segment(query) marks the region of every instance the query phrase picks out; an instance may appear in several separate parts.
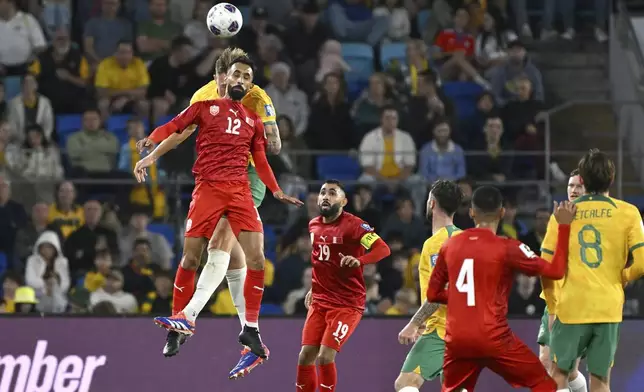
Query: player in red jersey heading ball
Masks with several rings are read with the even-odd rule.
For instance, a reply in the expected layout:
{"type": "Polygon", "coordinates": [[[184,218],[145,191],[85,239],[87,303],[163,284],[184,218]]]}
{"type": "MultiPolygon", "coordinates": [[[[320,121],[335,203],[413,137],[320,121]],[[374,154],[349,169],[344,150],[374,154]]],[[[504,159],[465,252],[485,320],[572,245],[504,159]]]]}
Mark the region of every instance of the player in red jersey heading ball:
{"type": "MultiPolygon", "coordinates": [[[[156,317],[155,322],[169,330],[191,336],[195,330],[195,320],[225,276],[234,242],[233,234],[236,236],[247,257],[249,268],[244,287],[244,295],[246,303],[246,323],[239,337],[239,342],[250,349],[253,354],[264,359],[268,357],[268,353],[261,340],[258,327],[258,319],[264,287],[263,227],[259,214],[253,203],[247,172],[249,151],[253,157],[258,175],[262,181],[272,192],[275,199],[300,206],[302,202],[286,195],[281,191],[270,167],[265,152],[265,134],[263,124],[257,115],[242,105],[240,101],[248,91],[253,79],[252,61],[243,56],[233,60],[226,78],[227,86],[225,98],[194,103],[168,123],[156,129],[154,133],[163,140],[175,132],[181,132],[191,125],[199,126],[197,141],[197,159],[193,168],[195,184],[187,220],[183,255],[175,281],[174,301],[181,301],[184,305],[183,310],[170,317],[156,317]],[[201,255],[214,230],[225,212],[233,232],[228,240],[222,239],[210,244],[208,251],[208,260],[202,271],[195,289],[194,277],[201,260],[201,255]]],[[[145,179],[145,169],[172,147],[160,145],[148,156],[138,162],[135,168],[135,175],[140,182],[145,179]]]]}
{"type": "Polygon", "coordinates": [[[319,387],[319,391],[330,392],[335,391],[337,380],[335,358],[341,347],[354,331],[361,319],[365,307],[366,293],[363,271],[363,265],[377,262],[390,255],[390,249],[366,222],[351,214],[343,211],[347,203],[345,191],[339,181],[329,180],[322,185],[318,198],[319,217],[312,219],[308,225],[312,244],[311,262],[313,267],[312,288],[306,297],[305,304],[309,309],[302,335],[302,346],[298,360],[296,392],[314,392],[319,387]],[[366,249],[371,251],[365,254],[366,249]]]}
{"type": "Polygon", "coordinates": [[[519,339],[512,333],[507,321],[507,305],[515,274],[519,272],[529,275],[541,275],[555,280],[563,278],[566,271],[570,226],[576,211],[575,205],[567,201],[555,206],[554,214],[559,224],[558,241],[552,264],[540,258],[524,244],[516,240],[499,237],[495,234],[504,213],[501,192],[493,187],[484,186],[474,191],[470,213],[476,224],[476,228],[466,230],[461,235],[450,238],[440,250],[427,292],[427,301],[448,303],[442,392],[473,391],[481,370],[486,367],[503,377],[512,386],[529,388],[535,392],[555,392],[557,387],[535,354],[519,339]]]}

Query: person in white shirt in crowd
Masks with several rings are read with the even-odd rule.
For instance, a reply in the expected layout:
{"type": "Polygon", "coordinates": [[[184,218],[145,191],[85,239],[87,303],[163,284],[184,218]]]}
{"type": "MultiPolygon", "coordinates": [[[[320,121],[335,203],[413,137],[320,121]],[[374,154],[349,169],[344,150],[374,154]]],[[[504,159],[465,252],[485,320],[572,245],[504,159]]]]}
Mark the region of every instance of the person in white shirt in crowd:
{"type": "Polygon", "coordinates": [[[507,59],[508,55],[507,50],[507,44],[517,39],[517,35],[511,31],[502,31],[498,28],[495,20],[490,13],[485,13],[481,30],[476,37],[475,44],[475,59],[478,66],[485,69],[504,63],[507,59]]]}
{"type": "Polygon", "coordinates": [[[295,135],[300,136],[306,131],[308,124],[308,120],[310,109],[308,103],[308,98],[305,93],[301,90],[293,83],[291,83],[291,67],[287,64],[283,62],[278,62],[271,65],[270,69],[271,77],[271,83],[266,87],[265,91],[271,97],[276,112],[280,114],[287,115],[293,122],[295,129],[295,135]]]}
{"type": "Polygon", "coordinates": [[[51,102],[48,98],[38,92],[38,83],[36,77],[31,74],[25,74],[22,79],[22,84],[21,93],[10,101],[8,105],[8,118],[13,128],[13,138],[14,142],[21,143],[25,141],[27,128],[34,124],[38,124],[42,129],[46,140],[51,142],[55,121],[55,117],[51,102]]]}
{"type": "Polygon", "coordinates": [[[47,44],[42,30],[39,23],[33,15],[18,10],[16,0],[0,0],[0,44],[0,76],[20,76],[25,74],[30,63],[36,56],[46,48],[47,44]]]}
{"type": "Polygon", "coordinates": [[[25,283],[36,291],[38,296],[46,295],[48,286],[46,280],[52,276],[57,280],[58,288],[63,292],[67,292],[71,286],[68,260],[64,257],[58,235],[52,231],[45,231],[40,236],[36,242],[32,256],[27,259],[25,271],[25,283]]]}
{"type": "Polygon", "coordinates": [[[389,16],[389,29],[386,38],[393,41],[403,41],[409,38],[411,30],[411,22],[409,13],[405,7],[403,0],[381,0],[382,5],[376,8],[373,13],[374,17],[385,16],[389,16]]]}
{"type": "Polygon", "coordinates": [[[190,39],[192,46],[192,50],[193,56],[196,56],[207,48],[212,35],[208,27],[204,22],[206,19],[210,8],[213,2],[209,0],[198,0],[195,5],[191,20],[186,22],[183,31],[183,35],[190,39]]]}
{"type": "Polygon", "coordinates": [[[121,257],[121,261],[120,266],[125,266],[130,262],[136,240],[141,238],[145,238],[149,241],[152,254],[152,262],[158,265],[164,270],[168,270],[172,267],[173,252],[167,240],[161,234],[149,232],[147,229],[150,219],[149,215],[142,209],[139,211],[135,211],[130,218],[130,227],[124,231],[119,241],[119,245],[121,257]]]}
{"type": "Polygon", "coordinates": [[[124,276],[118,269],[112,269],[110,273],[106,277],[104,286],[98,289],[90,294],[90,307],[93,307],[97,304],[103,302],[110,302],[116,309],[119,314],[130,314],[137,313],[138,309],[138,304],[136,298],[131,294],[123,291],[124,276]]]}

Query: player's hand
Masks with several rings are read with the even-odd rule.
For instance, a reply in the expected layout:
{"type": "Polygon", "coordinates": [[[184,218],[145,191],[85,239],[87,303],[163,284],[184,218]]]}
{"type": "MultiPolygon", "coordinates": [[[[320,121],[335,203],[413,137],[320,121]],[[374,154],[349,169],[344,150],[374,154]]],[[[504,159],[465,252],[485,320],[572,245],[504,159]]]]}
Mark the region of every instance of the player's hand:
{"type": "Polygon", "coordinates": [[[144,158],[138,161],[136,164],[133,172],[134,172],[135,177],[139,183],[144,183],[147,175],[147,171],[146,168],[154,164],[155,160],[150,154],[144,158]]]}
{"type": "Polygon", "coordinates": [[[278,200],[283,203],[288,204],[294,205],[298,207],[301,207],[304,203],[300,200],[298,199],[285,194],[283,191],[280,190],[274,193],[273,194],[274,198],[278,200]]]}
{"type": "Polygon", "coordinates": [[[352,256],[346,256],[341,253],[339,253],[340,258],[341,256],[340,266],[343,267],[355,268],[361,266],[361,261],[356,258],[352,256]]]}
{"type": "Polygon", "coordinates": [[[415,343],[420,336],[421,336],[424,331],[424,326],[419,326],[412,322],[410,322],[399,332],[398,339],[399,343],[402,344],[407,345],[415,343]]]}
{"type": "Polygon", "coordinates": [[[306,309],[309,309],[312,303],[312,292],[310,289],[305,296],[304,304],[306,309]]]}
{"type": "Polygon", "coordinates": [[[559,224],[571,224],[574,219],[576,213],[576,209],[577,209],[575,204],[568,201],[564,201],[560,203],[554,202],[554,210],[553,215],[554,213],[556,219],[559,224]]]}
{"type": "Polygon", "coordinates": [[[136,142],[136,147],[139,152],[139,153],[148,152],[152,151],[156,145],[147,136],[136,142]]]}

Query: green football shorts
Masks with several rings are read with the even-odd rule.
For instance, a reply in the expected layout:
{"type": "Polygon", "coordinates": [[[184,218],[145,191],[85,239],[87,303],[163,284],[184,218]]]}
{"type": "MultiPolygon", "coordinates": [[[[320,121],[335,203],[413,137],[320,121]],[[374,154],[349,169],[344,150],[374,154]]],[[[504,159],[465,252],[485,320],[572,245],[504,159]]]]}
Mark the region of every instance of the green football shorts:
{"type": "Polygon", "coordinates": [[[407,356],[401,370],[401,373],[415,373],[420,375],[424,380],[429,381],[434,379],[442,374],[443,362],[445,347],[445,342],[438,335],[435,330],[429,334],[423,335],[416,341],[407,356]]]}
{"type": "Polygon", "coordinates": [[[537,339],[537,343],[541,346],[550,346],[550,333],[548,325],[548,319],[549,313],[547,307],[546,307],[542,316],[541,320],[541,324],[539,330],[537,339]]]}

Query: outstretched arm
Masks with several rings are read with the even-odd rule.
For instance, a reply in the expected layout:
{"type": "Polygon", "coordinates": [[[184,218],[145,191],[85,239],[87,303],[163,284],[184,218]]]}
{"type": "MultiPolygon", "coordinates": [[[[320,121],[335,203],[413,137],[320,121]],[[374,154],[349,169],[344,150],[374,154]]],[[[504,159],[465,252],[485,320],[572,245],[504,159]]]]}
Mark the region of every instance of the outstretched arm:
{"type": "Polygon", "coordinates": [[[266,151],[272,155],[276,155],[280,153],[282,145],[278,126],[275,121],[268,121],[263,123],[266,135],[266,151]]]}
{"type": "Polygon", "coordinates": [[[159,144],[153,151],[150,155],[156,160],[170,151],[186,140],[190,136],[194,133],[197,128],[196,126],[190,126],[181,133],[173,133],[159,144]]]}

